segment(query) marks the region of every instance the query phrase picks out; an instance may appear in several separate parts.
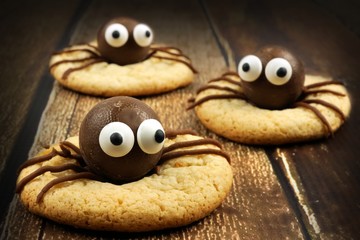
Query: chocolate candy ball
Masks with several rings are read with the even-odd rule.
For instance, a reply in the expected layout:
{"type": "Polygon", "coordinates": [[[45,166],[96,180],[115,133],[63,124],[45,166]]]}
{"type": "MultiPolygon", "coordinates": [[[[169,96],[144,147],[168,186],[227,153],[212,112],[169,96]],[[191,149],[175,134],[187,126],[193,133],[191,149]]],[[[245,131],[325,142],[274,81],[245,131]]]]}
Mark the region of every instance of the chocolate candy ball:
{"type": "Polygon", "coordinates": [[[266,47],[261,49],[253,55],[248,55],[241,60],[238,67],[238,72],[240,76],[244,93],[250,102],[261,108],[272,109],[283,109],[291,106],[298,99],[302,92],[305,78],[303,65],[297,58],[284,48],[273,46],[275,47],[266,47]]]}
{"type": "Polygon", "coordinates": [[[125,65],[143,61],[149,55],[150,45],[153,39],[153,31],[145,24],[140,23],[133,19],[129,18],[123,18],[119,17],[111,20],[102,26],[98,32],[97,38],[98,46],[101,56],[108,60],[109,62],[118,64],[119,65],[125,65]]]}
{"type": "Polygon", "coordinates": [[[139,100],[129,97],[114,97],[105,100],[93,107],[85,117],[80,127],[79,140],[81,153],[90,171],[107,179],[112,182],[118,183],[136,180],[144,176],[156,166],[161,156],[165,137],[165,133],[156,113],[147,105],[139,100]]]}

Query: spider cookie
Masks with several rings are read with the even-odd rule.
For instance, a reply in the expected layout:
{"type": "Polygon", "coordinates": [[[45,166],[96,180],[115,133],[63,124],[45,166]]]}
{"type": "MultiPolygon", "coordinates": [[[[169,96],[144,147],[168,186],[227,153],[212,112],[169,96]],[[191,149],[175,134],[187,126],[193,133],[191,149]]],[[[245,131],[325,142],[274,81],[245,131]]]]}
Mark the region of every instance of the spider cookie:
{"type": "Polygon", "coordinates": [[[229,192],[232,184],[232,172],[229,162],[229,156],[223,151],[218,141],[197,136],[193,131],[165,131],[156,114],[151,108],[139,100],[128,97],[113,97],[99,103],[87,114],[82,123],[79,134],[42,151],[36,156],[26,161],[20,168],[16,189],[22,202],[29,211],[57,222],[87,229],[129,232],[149,231],[184,226],[205,217],[221,204],[229,192]]]}
{"type": "Polygon", "coordinates": [[[349,96],[342,83],[319,76],[305,75],[302,63],[288,51],[279,47],[266,47],[251,55],[246,56],[239,62],[238,73],[232,72],[224,73],[221,77],[211,80],[204,86],[198,90],[195,98],[191,99],[189,109],[194,108],[197,115],[202,123],[208,128],[218,134],[235,141],[248,144],[263,144],[272,145],[299,142],[331,136],[342,124],[349,115],[351,106],[349,96]]]}
{"type": "Polygon", "coordinates": [[[99,29],[96,42],[72,46],[61,51],[54,53],[50,61],[50,71],[57,81],[64,86],[73,90],[88,94],[108,97],[122,95],[132,96],[149,95],[161,93],[173,90],[187,85],[191,83],[196,72],[189,59],[179,48],[156,45],[152,45],[154,35],[152,29],[144,23],[140,23],[133,19],[120,17],[110,20],[99,29]]]}

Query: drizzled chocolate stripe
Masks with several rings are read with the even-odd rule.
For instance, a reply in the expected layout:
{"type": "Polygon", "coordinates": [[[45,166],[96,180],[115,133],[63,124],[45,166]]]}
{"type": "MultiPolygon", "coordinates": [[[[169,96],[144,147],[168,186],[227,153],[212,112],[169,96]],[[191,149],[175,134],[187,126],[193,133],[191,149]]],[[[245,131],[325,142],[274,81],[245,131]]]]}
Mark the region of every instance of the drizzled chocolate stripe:
{"type": "Polygon", "coordinates": [[[346,96],[345,94],[332,90],[326,89],[310,90],[306,90],[305,88],[304,92],[305,96],[312,94],[321,93],[329,93],[339,96],[346,96]]]}
{"type": "Polygon", "coordinates": [[[63,60],[56,62],[51,65],[50,66],[49,68],[51,69],[61,64],[68,63],[75,63],[84,62],[90,60],[99,58],[96,56],[89,56],[91,57],[87,57],[78,59],[69,59],[63,60]]]}
{"type": "Polygon", "coordinates": [[[71,68],[65,71],[62,77],[65,81],[68,77],[72,72],[87,68],[88,67],[92,65],[98,63],[103,62],[105,61],[101,58],[97,58],[99,59],[95,59],[92,61],[79,67],[73,68],[71,68]]]}
{"type": "Polygon", "coordinates": [[[328,135],[332,135],[333,133],[330,125],[326,118],[323,115],[318,109],[312,106],[308,103],[304,102],[298,102],[293,105],[296,107],[303,107],[308,109],[312,111],[321,121],[325,126],[327,131],[328,135]]]}
{"type": "Polygon", "coordinates": [[[237,90],[229,87],[224,86],[212,85],[206,85],[204,86],[199,88],[196,92],[196,94],[200,94],[199,93],[208,89],[214,89],[228,91],[236,94],[241,93],[237,90]]]}
{"type": "Polygon", "coordinates": [[[222,76],[234,76],[238,78],[240,78],[238,73],[234,71],[230,71],[223,73],[222,76]]]}
{"type": "Polygon", "coordinates": [[[190,147],[194,146],[203,145],[209,144],[214,145],[222,149],[222,148],[221,144],[217,141],[213,139],[208,138],[206,139],[200,139],[188,141],[180,142],[175,143],[167,147],[163,150],[163,154],[167,153],[173,150],[181,148],[190,147]]]}
{"type": "Polygon", "coordinates": [[[314,103],[322,105],[329,108],[338,113],[343,121],[345,121],[345,117],[346,118],[343,112],[336,106],[335,105],[328,102],[324,101],[320,99],[305,99],[307,100],[303,100],[303,102],[308,103],[314,103]]]}
{"type": "Polygon", "coordinates": [[[309,89],[323,86],[328,85],[343,85],[343,83],[339,81],[329,80],[330,81],[326,81],[312,84],[305,86],[304,85],[304,89],[309,89]]]}
{"type": "Polygon", "coordinates": [[[89,43],[85,43],[86,46],[87,44],[87,46],[92,48],[96,51],[99,52],[98,47],[95,46],[89,43]]]}
{"type": "Polygon", "coordinates": [[[190,129],[184,129],[182,130],[167,130],[166,133],[166,138],[171,139],[172,139],[176,137],[178,136],[176,135],[185,135],[190,134],[188,135],[193,135],[197,136],[198,134],[194,131],[190,129]]]}
{"type": "Polygon", "coordinates": [[[186,61],[180,59],[168,57],[160,56],[153,55],[152,57],[160,59],[169,60],[170,60],[182,63],[189,67],[192,71],[194,73],[198,73],[198,72],[192,65],[192,64],[186,61]]]}
{"type": "Polygon", "coordinates": [[[64,141],[59,144],[62,145],[63,145],[69,148],[75,152],[76,153],[80,155],[81,155],[81,153],[80,148],[75,145],[72,143],[68,141],[64,141]]]}
{"type": "Polygon", "coordinates": [[[29,166],[42,162],[49,160],[54,157],[58,154],[56,150],[53,148],[51,152],[47,154],[39,156],[29,159],[20,166],[17,172],[19,174],[21,170],[29,166]]]}
{"type": "Polygon", "coordinates": [[[162,155],[161,160],[160,158],[160,163],[162,163],[168,160],[184,156],[189,155],[194,155],[209,154],[213,154],[223,156],[229,163],[230,161],[230,156],[225,152],[221,150],[215,149],[192,149],[194,150],[190,150],[176,151],[170,152],[162,155]]]}
{"type": "Polygon", "coordinates": [[[169,51],[174,50],[180,53],[182,53],[182,50],[178,48],[169,46],[160,46],[156,47],[154,46],[149,48],[152,50],[160,50],[169,51]]]}
{"type": "Polygon", "coordinates": [[[79,179],[90,179],[99,181],[103,181],[103,179],[96,175],[90,172],[82,172],[78,173],[65,176],[59,177],[51,181],[43,187],[39,194],[38,194],[36,202],[39,203],[42,201],[44,194],[54,186],[60,183],[74,180],[79,179]]]}
{"type": "Polygon", "coordinates": [[[67,141],[64,141],[59,144],[61,151],[59,151],[54,148],[52,148],[51,152],[47,154],[39,156],[29,159],[20,166],[17,172],[19,174],[21,170],[29,166],[42,162],[49,160],[57,155],[68,158],[72,158],[76,160],[81,164],[83,163],[80,150],[78,147],[71,143],[67,141]],[[64,147],[67,147],[73,150],[78,155],[72,155],[70,151],[64,147]]]}
{"type": "Polygon", "coordinates": [[[16,186],[16,193],[17,193],[21,192],[25,185],[35,178],[46,172],[50,171],[51,172],[61,172],[67,170],[73,170],[77,172],[81,172],[86,171],[85,169],[75,164],[64,164],[66,165],[56,166],[44,166],[39,168],[33,172],[22,179],[16,186]]]}
{"type": "Polygon", "coordinates": [[[237,81],[227,77],[217,77],[219,78],[215,78],[208,81],[208,83],[214,82],[223,81],[234,84],[241,87],[242,85],[240,81],[237,81]]]}
{"type": "Polygon", "coordinates": [[[59,51],[53,53],[52,55],[56,55],[76,52],[86,52],[92,55],[98,56],[100,55],[96,52],[90,49],[84,48],[81,48],[77,49],[71,49],[59,51]]]}
{"type": "Polygon", "coordinates": [[[236,93],[238,94],[225,94],[211,95],[204,97],[190,105],[186,110],[189,110],[207,101],[217,99],[240,99],[245,100],[247,99],[245,95],[241,93],[236,93]]]}
{"type": "Polygon", "coordinates": [[[158,52],[156,51],[167,53],[167,54],[179,57],[181,57],[185,58],[190,61],[190,58],[188,56],[184,55],[180,49],[173,47],[152,47],[151,50],[155,51],[153,52],[158,52]],[[178,52],[174,52],[170,50],[174,50],[178,52]]]}

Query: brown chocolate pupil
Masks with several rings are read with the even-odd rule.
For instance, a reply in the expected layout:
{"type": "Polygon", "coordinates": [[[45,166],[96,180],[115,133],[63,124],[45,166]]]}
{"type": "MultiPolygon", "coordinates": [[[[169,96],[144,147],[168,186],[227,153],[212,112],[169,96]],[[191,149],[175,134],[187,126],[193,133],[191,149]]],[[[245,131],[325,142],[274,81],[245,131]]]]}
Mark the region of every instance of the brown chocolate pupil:
{"type": "Polygon", "coordinates": [[[112,33],[112,37],[116,39],[120,37],[120,35],[119,31],[115,31],[112,33]]]}
{"type": "Polygon", "coordinates": [[[146,31],[145,34],[146,37],[150,37],[151,34],[150,31],[146,31]]]}
{"type": "Polygon", "coordinates": [[[244,72],[248,72],[250,70],[250,66],[249,63],[244,63],[242,67],[242,69],[244,72]]]}
{"type": "Polygon", "coordinates": [[[287,72],[286,68],[282,67],[280,67],[277,71],[276,73],[278,77],[285,77],[287,73],[287,72]]]}
{"type": "Polygon", "coordinates": [[[112,144],[118,146],[122,144],[123,140],[123,139],[120,133],[116,132],[114,133],[112,133],[110,137],[110,140],[112,144]]]}
{"type": "Polygon", "coordinates": [[[164,132],[160,129],[158,129],[155,133],[155,141],[158,143],[162,143],[164,141],[165,137],[165,136],[164,132]]]}

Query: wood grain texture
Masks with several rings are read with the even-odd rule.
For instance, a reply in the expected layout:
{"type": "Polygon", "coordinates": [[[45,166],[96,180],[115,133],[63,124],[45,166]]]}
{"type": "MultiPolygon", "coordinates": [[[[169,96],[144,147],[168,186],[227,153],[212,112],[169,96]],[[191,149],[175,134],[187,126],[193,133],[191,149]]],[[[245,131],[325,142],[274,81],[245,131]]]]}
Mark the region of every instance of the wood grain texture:
{"type": "Polygon", "coordinates": [[[2,1],[0,9],[0,19],[7,24],[0,25],[0,46],[0,64],[1,68],[0,75],[0,107],[1,111],[0,118],[1,133],[0,138],[0,175],[5,165],[5,161],[13,147],[17,135],[23,124],[33,97],[43,74],[47,71],[48,59],[53,48],[54,49],[68,24],[68,20],[72,15],[79,1],[59,2],[52,4],[48,1],[36,0],[38,1],[26,2],[2,1]]]}
{"type": "MultiPolygon", "coordinates": [[[[353,107],[350,117],[342,128],[336,133],[334,138],[310,143],[267,149],[267,155],[273,164],[274,168],[280,169],[280,178],[284,177],[286,182],[282,184],[285,189],[289,187],[287,196],[297,202],[295,208],[299,210],[302,219],[310,236],[314,238],[327,239],[353,239],[359,236],[360,213],[359,208],[360,199],[359,178],[360,163],[358,159],[359,153],[359,139],[360,129],[358,125],[360,114],[358,94],[360,73],[358,66],[358,57],[360,53],[360,41],[349,26],[338,21],[337,17],[331,14],[320,5],[305,1],[298,3],[283,1],[274,1],[270,2],[262,1],[244,1],[240,2],[226,1],[220,6],[214,1],[208,1],[208,9],[217,31],[234,52],[235,60],[239,61],[241,57],[254,51],[261,46],[271,44],[285,46],[298,55],[304,63],[307,72],[331,77],[344,82],[351,94],[353,107]],[[230,6],[233,11],[228,11],[230,6]]],[[[356,4],[351,5],[356,9],[356,4]]]]}
{"type": "MultiPolygon", "coordinates": [[[[142,98],[147,103],[157,112],[164,125],[165,129],[180,129],[191,128],[197,131],[202,135],[206,135],[219,140],[223,143],[226,150],[231,154],[234,173],[234,183],[231,193],[224,203],[208,217],[187,227],[159,232],[139,234],[130,234],[95,232],[81,230],[57,224],[32,215],[19,205],[17,197],[13,199],[7,220],[8,225],[4,236],[8,239],[23,238],[25,232],[28,239],[102,239],[112,237],[118,238],[173,239],[264,239],[272,236],[276,239],[303,239],[304,237],[296,217],[289,204],[264,150],[260,148],[250,147],[231,142],[207,131],[196,118],[192,111],[185,111],[188,99],[193,96],[195,90],[207,80],[226,70],[225,60],[218,47],[202,7],[197,1],[178,1],[174,2],[162,1],[152,2],[139,0],[126,4],[115,1],[94,1],[79,22],[71,40],[70,44],[91,40],[95,34],[98,27],[109,17],[119,15],[126,15],[141,19],[153,27],[156,35],[155,41],[178,47],[188,54],[201,74],[196,77],[195,81],[191,86],[165,94],[142,98]],[[30,224],[26,224],[20,219],[31,219],[30,224]],[[17,233],[20,225],[23,231],[17,233]]],[[[44,145],[50,144],[77,134],[82,120],[91,107],[103,99],[75,93],[55,84],[46,109],[43,114],[30,156],[34,154],[44,145]]]]}

